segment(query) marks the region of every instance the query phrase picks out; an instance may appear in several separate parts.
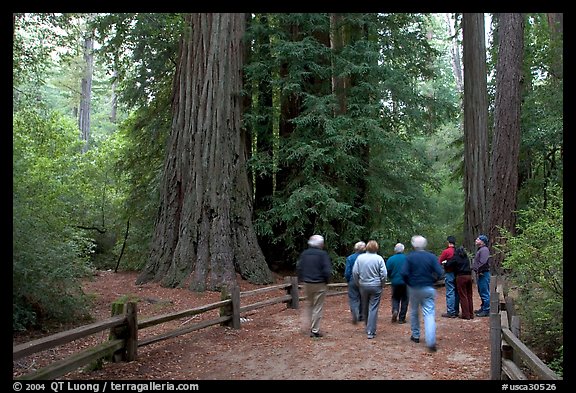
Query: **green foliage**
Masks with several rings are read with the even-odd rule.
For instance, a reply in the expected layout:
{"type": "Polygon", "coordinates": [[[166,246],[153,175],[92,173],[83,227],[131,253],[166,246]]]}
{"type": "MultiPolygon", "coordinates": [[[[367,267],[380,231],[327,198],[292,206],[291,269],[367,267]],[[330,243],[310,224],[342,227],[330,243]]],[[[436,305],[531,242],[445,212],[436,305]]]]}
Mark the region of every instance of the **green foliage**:
{"type": "Polygon", "coordinates": [[[505,253],[503,264],[510,282],[518,289],[518,303],[523,325],[523,338],[535,351],[543,354],[543,358],[552,359],[563,343],[563,193],[561,188],[555,187],[548,191],[549,200],[545,201],[534,198],[527,209],[518,213],[517,235],[513,236],[508,231],[501,231],[506,239],[506,244],[497,248],[505,253]]]}
{"type": "MultiPolygon", "coordinates": [[[[270,55],[265,57],[258,52],[246,68],[249,86],[260,86],[258,81],[267,80],[281,92],[281,101],[299,105],[296,116],[289,120],[293,129],[290,133],[280,132],[277,151],[257,151],[251,161],[251,168],[256,171],[256,176],[276,174],[279,180],[276,193],[267,197],[272,201],[270,208],[256,210],[255,226],[263,244],[277,245],[288,263],[295,261],[309,234],[320,233],[325,236],[328,250],[334,259],[349,254],[352,244],[359,240],[377,239],[384,254],[400,239],[405,242],[418,230],[425,229],[426,225],[416,224],[433,220],[429,203],[429,195],[439,191],[439,180],[424,146],[414,145],[412,140],[415,136],[432,134],[442,122],[452,118],[458,107],[455,94],[448,94],[446,78],[435,78],[439,67],[433,66],[440,53],[431,46],[427,37],[430,20],[422,14],[341,14],[341,21],[346,38],[343,47],[334,52],[321,37],[328,38],[330,25],[328,14],[282,14],[270,17],[264,25],[259,17],[254,20],[248,32],[253,40],[267,43],[270,55]],[[346,111],[338,111],[339,97],[332,89],[332,76],[347,78],[346,111]],[[299,26],[295,37],[285,26],[299,26]],[[285,74],[274,78],[276,68],[286,70],[285,74]],[[276,153],[278,159],[270,160],[276,153]],[[269,169],[276,162],[278,167],[269,169]],[[268,35],[270,39],[259,38],[268,35]]],[[[251,124],[262,118],[259,114],[267,113],[259,102],[259,108],[248,114],[251,124]]]]}
{"type": "Polygon", "coordinates": [[[56,114],[46,118],[30,110],[16,113],[13,123],[13,330],[22,330],[40,323],[44,318],[62,321],[70,321],[87,314],[86,304],[78,280],[89,272],[89,258],[92,252],[93,242],[71,224],[76,206],[83,206],[82,194],[74,187],[72,174],[79,159],[80,143],[74,126],[56,114]]]}

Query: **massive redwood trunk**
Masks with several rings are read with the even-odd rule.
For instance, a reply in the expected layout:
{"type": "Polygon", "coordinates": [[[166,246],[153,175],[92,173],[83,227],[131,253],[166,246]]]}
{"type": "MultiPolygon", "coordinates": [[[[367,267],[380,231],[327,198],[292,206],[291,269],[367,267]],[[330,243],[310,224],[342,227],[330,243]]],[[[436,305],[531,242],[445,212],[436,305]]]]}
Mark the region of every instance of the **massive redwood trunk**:
{"type": "MultiPolygon", "coordinates": [[[[524,16],[519,13],[504,13],[500,15],[499,30],[499,43],[498,60],[496,72],[496,87],[494,123],[494,135],[492,146],[489,193],[488,197],[489,205],[489,211],[490,233],[492,240],[498,243],[505,243],[505,239],[499,239],[500,227],[515,234],[518,186],[518,166],[520,147],[521,91],[523,52],[524,16]]],[[[498,271],[503,258],[503,254],[497,253],[493,258],[493,267],[498,271]]]]}
{"type": "Polygon", "coordinates": [[[464,139],[465,143],[464,154],[465,220],[464,224],[465,232],[463,245],[468,249],[474,249],[474,240],[480,233],[488,232],[487,207],[487,199],[486,192],[489,180],[488,171],[489,160],[488,141],[488,107],[486,57],[486,50],[484,34],[484,13],[464,13],[462,18],[463,30],[464,91],[464,139]]]}
{"type": "Polygon", "coordinates": [[[137,284],[153,280],[170,287],[184,286],[196,291],[215,290],[236,285],[236,271],[252,283],[265,284],[272,282],[272,276],[258,244],[252,224],[252,205],[251,190],[246,168],[246,138],[241,127],[243,46],[242,39],[245,29],[245,15],[240,13],[190,14],[186,19],[187,30],[183,36],[174,87],[173,117],[172,132],[165,161],[161,189],[161,201],[148,263],[138,278],[137,284]]]}

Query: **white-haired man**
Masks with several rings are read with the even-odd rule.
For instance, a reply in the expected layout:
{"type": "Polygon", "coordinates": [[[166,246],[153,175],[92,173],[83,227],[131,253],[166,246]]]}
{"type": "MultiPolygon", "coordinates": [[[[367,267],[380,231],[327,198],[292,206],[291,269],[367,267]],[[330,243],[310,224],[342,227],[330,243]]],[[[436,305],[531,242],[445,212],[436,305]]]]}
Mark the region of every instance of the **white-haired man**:
{"type": "Polygon", "coordinates": [[[391,303],[392,301],[392,318],[391,320],[394,324],[397,320],[400,324],[406,323],[406,317],[408,309],[409,301],[406,284],[401,276],[401,272],[406,260],[406,255],[404,254],[405,246],[401,243],[397,243],[394,248],[394,255],[390,256],[386,262],[386,267],[392,290],[391,303]]]}
{"type": "Polygon", "coordinates": [[[297,263],[297,271],[299,281],[304,283],[304,287],[308,303],[308,314],[310,321],[310,337],[321,337],[324,335],[320,331],[320,323],[323,313],[323,306],[327,291],[327,285],[330,279],[332,272],[332,266],[330,258],[327,252],[323,250],[324,244],[324,238],[319,235],[314,235],[309,238],[308,243],[309,247],[301,253],[300,257],[297,263]]]}
{"type": "Polygon", "coordinates": [[[437,280],[442,276],[443,272],[437,260],[436,255],[426,250],[427,244],[427,240],[422,236],[416,235],[411,238],[411,242],[413,249],[406,257],[406,261],[401,272],[401,274],[408,288],[409,301],[410,303],[411,335],[410,339],[414,342],[419,343],[420,337],[420,332],[419,309],[421,308],[424,321],[424,329],[426,344],[430,352],[436,352],[437,348],[436,343],[435,304],[436,291],[434,285],[437,280]]]}

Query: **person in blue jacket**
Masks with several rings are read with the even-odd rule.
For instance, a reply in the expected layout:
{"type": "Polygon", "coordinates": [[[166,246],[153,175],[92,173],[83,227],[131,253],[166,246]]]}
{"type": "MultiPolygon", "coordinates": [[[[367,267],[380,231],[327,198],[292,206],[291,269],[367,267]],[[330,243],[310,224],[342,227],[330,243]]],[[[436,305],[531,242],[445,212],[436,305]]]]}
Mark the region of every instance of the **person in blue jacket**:
{"type": "Polygon", "coordinates": [[[354,252],[346,258],[345,272],[344,275],[347,282],[348,297],[349,305],[352,317],[352,323],[355,324],[359,321],[363,321],[364,317],[362,313],[362,307],[360,291],[352,276],[352,270],[357,258],[360,254],[364,253],[366,246],[365,242],[359,241],[354,246],[354,252]]]}
{"type": "Polygon", "coordinates": [[[426,344],[429,352],[437,352],[436,337],[435,306],[436,290],[434,286],[435,282],[442,276],[443,271],[438,262],[436,255],[426,250],[427,244],[427,239],[420,235],[416,235],[411,238],[411,242],[413,249],[406,257],[406,262],[403,267],[401,274],[408,288],[409,301],[411,305],[410,313],[411,331],[411,340],[418,344],[420,340],[420,328],[419,313],[421,308],[424,321],[424,329],[426,344]]]}
{"type": "Polygon", "coordinates": [[[399,325],[405,323],[409,302],[406,283],[404,281],[401,275],[401,271],[406,259],[406,255],[404,254],[405,246],[401,243],[397,243],[394,248],[394,254],[386,260],[386,266],[392,292],[391,296],[392,308],[392,323],[398,321],[399,325]]]}

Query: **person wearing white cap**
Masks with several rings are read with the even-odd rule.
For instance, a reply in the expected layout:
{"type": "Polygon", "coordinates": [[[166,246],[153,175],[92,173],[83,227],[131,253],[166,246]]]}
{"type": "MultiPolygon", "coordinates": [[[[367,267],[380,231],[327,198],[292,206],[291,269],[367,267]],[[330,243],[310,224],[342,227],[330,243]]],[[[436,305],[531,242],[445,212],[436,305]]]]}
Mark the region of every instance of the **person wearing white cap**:
{"type": "Polygon", "coordinates": [[[298,282],[303,282],[306,295],[308,302],[308,314],[310,322],[310,336],[315,338],[324,336],[320,331],[320,323],[323,313],[323,306],[327,291],[327,285],[330,279],[332,272],[332,266],[330,258],[327,252],[323,250],[324,244],[324,238],[320,235],[314,235],[309,238],[308,243],[309,247],[301,253],[300,257],[297,263],[298,282]]]}

